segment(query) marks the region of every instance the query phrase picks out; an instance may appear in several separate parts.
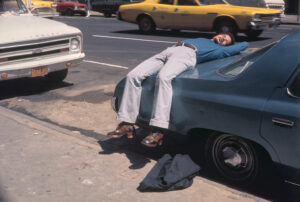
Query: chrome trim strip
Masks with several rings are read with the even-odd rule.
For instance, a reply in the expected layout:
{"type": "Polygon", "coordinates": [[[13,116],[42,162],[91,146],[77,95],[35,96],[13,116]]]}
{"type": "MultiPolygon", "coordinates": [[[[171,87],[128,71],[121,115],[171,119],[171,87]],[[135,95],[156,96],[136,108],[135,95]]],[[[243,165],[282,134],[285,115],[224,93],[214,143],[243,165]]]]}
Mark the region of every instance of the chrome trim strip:
{"type": "Polygon", "coordinates": [[[300,187],[300,184],[294,183],[287,180],[284,181],[284,182],[292,185],[300,187]]]}
{"type": "Polygon", "coordinates": [[[292,121],[280,118],[272,118],[272,121],[273,123],[287,126],[292,127],[294,126],[294,122],[292,121]]]}
{"type": "Polygon", "coordinates": [[[288,87],[287,90],[287,94],[291,97],[298,99],[300,99],[300,97],[293,95],[290,91],[288,87]]]}

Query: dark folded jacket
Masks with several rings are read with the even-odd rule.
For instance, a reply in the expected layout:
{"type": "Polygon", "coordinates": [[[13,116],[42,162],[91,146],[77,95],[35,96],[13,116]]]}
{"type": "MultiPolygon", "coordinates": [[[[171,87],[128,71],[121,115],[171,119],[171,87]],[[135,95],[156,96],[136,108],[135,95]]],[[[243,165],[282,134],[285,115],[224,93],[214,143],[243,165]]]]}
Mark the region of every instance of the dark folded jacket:
{"type": "Polygon", "coordinates": [[[181,189],[189,187],[193,182],[193,177],[200,171],[200,166],[194,163],[188,155],[177,154],[173,159],[169,154],[165,154],[162,158],[158,160],[156,164],[147,175],[139,185],[138,190],[143,192],[148,191],[168,191],[181,189]]]}

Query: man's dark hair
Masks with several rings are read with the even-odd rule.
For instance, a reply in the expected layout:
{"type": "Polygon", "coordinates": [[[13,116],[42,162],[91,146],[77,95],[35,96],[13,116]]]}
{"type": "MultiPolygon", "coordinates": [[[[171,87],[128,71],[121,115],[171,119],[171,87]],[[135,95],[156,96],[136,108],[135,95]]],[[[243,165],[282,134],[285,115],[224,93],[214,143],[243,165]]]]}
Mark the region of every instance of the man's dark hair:
{"type": "Polygon", "coordinates": [[[225,32],[227,33],[220,33],[222,34],[226,34],[230,36],[231,40],[231,44],[228,45],[232,45],[235,44],[235,38],[233,34],[229,32],[225,32]]]}

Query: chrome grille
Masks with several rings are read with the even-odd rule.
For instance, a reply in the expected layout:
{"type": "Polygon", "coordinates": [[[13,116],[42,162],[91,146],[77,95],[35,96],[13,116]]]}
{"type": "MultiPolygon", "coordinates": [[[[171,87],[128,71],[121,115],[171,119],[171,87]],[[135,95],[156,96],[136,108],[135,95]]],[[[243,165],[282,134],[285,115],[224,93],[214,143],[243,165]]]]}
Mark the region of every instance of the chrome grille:
{"type": "Polygon", "coordinates": [[[260,19],[263,21],[271,21],[275,18],[278,18],[280,14],[260,14],[260,19]]]}
{"type": "Polygon", "coordinates": [[[271,9],[275,9],[282,10],[283,8],[283,6],[279,5],[269,5],[270,10],[271,9]]]}
{"type": "Polygon", "coordinates": [[[37,59],[50,57],[67,54],[69,53],[69,45],[70,41],[69,37],[64,39],[50,40],[39,42],[34,42],[26,44],[16,46],[4,47],[0,47],[0,65],[13,62],[17,62],[27,60],[37,59]]]}

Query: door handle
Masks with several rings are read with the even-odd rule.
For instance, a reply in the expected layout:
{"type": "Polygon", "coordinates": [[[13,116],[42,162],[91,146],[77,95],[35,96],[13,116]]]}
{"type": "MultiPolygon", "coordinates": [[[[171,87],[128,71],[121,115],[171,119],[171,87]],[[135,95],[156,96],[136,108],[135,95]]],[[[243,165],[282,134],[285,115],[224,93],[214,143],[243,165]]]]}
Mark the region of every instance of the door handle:
{"type": "Polygon", "coordinates": [[[272,122],[276,125],[287,127],[292,127],[294,126],[294,122],[289,120],[280,118],[274,118],[276,117],[272,118],[272,122]]]}
{"type": "Polygon", "coordinates": [[[179,10],[179,8],[175,8],[174,12],[175,10],[175,12],[179,10]]]}
{"type": "Polygon", "coordinates": [[[158,8],[155,6],[154,5],[153,10],[156,10],[158,8]]]}

